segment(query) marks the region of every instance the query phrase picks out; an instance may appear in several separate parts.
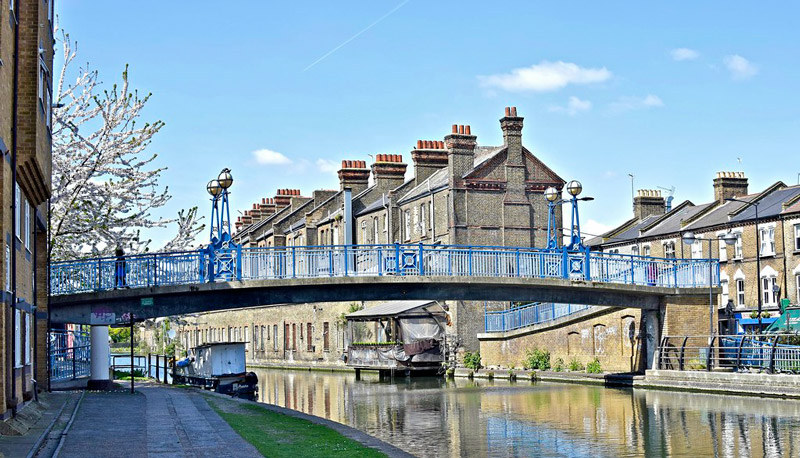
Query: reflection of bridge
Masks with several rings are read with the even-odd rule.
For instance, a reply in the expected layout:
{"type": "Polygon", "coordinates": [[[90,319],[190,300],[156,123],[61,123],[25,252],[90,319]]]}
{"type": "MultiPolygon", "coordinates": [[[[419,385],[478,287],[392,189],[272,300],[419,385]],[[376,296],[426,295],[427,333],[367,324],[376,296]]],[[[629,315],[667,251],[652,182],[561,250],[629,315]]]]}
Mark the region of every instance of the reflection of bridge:
{"type": "Polygon", "coordinates": [[[105,324],[120,320],[122,313],[132,312],[139,318],[144,318],[269,304],[333,301],[404,299],[538,301],[655,308],[662,296],[707,294],[709,285],[718,286],[719,266],[716,260],[666,259],[563,249],[553,250],[531,248],[394,244],[337,246],[238,248],[172,253],[160,253],[52,263],[50,276],[51,316],[54,322],[105,324]]]}

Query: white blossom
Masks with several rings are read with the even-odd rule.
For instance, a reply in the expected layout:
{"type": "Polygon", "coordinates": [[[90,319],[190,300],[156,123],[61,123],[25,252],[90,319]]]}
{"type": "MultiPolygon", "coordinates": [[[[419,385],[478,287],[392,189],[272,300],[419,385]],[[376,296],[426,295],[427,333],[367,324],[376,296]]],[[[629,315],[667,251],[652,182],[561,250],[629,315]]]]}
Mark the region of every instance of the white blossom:
{"type": "Polygon", "coordinates": [[[72,84],[66,82],[77,54],[77,44],[71,41],[69,34],[62,32],[60,41],[63,46],[64,63],[56,86],[53,113],[53,189],[50,206],[51,255],[54,260],[112,254],[116,247],[121,247],[129,254],[149,251],[151,240],[142,238],[141,229],[163,228],[174,223],[178,225],[176,236],[161,249],[173,251],[189,249],[203,227],[199,222],[196,207],[178,212],[177,219],[154,218],[152,211],[164,206],[170,199],[169,189],[160,185],[159,180],[165,168],[156,165],[157,154],[147,151],[153,138],[165,124],[161,120],[142,124],[139,118],[151,94],[140,98],[137,89],[130,93],[127,64],[122,74],[122,82],[104,90],[98,74],[87,65],[78,69],[76,78],[72,84]]]}

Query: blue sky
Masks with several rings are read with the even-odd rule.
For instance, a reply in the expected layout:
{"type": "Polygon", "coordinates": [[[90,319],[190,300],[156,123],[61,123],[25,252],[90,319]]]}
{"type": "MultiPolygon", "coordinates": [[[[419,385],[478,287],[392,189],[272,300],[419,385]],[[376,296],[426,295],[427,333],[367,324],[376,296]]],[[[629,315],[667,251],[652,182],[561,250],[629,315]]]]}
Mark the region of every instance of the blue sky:
{"type": "MultiPolygon", "coordinates": [[[[169,217],[180,208],[198,205],[207,214],[206,184],[223,166],[233,169],[233,208],[244,210],[256,199],[273,196],[277,188],[299,188],[308,196],[314,189],[339,187],[335,171],[341,159],[371,159],[367,154],[402,153],[406,162],[417,139],[442,139],[451,124],[470,124],[481,145],[502,144],[498,120],[505,106],[514,105],[525,119],[523,141],[529,149],[565,179],[578,179],[596,200],[581,207],[584,230],[592,234],[631,217],[629,172],[635,175],[635,188],[676,187],[675,200],[710,201],[716,171],[741,170],[749,177],[751,190],[761,189],[779,180],[796,185],[800,171],[800,61],[800,38],[796,22],[800,7],[788,2],[765,5],[754,2],[622,2],[442,1],[402,0],[318,2],[186,2],[140,1],[135,3],[65,0],[55,4],[61,25],[79,42],[79,61],[89,61],[107,83],[117,80],[126,62],[133,87],[153,94],[145,115],[146,120],[160,119],[167,123],[150,148],[168,168],[163,179],[175,196],[163,213],[169,217]]],[[[153,234],[157,242],[169,234],[153,234]]]]}

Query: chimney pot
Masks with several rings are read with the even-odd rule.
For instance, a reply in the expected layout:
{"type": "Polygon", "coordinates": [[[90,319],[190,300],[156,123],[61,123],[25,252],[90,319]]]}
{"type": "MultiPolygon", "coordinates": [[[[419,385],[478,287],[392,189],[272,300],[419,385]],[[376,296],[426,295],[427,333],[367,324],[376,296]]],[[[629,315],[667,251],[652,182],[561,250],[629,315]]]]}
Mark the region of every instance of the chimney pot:
{"type": "Polygon", "coordinates": [[[422,149],[423,145],[423,141],[422,140],[418,140],[417,142],[417,146],[416,149],[422,149]]]}
{"type": "Polygon", "coordinates": [[[467,135],[471,135],[471,130],[470,125],[466,125],[465,128],[465,134],[467,135]]]}
{"type": "Polygon", "coordinates": [[[458,126],[455,124],[453,124],[452,127],[452,132],[453,134],[457,134],[458,132],[458,126]]]}
{"type": "Polygon", "coordinates": [[[511,107],[511,114],[513,117],[517,117],[517,108],[515,107],[511,107]]]}
{"type": "Polygon", "coordinates": [[[459,134],[464,134],[464,125],[459,125],[458,130],[459,128],[459,134]]]}
{"type": "Polygon", "coordinates": [[[510,107],[505,107],[505,115],[506,117],[510,117],[511,115],[510,107]]]}

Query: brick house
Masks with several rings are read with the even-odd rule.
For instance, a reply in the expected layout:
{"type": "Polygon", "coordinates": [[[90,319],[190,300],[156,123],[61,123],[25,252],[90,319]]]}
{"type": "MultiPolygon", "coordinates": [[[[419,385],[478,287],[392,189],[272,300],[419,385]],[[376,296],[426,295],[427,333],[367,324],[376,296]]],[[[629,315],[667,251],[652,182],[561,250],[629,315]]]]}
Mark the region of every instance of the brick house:
{"type": "MultiPolygon", "coordinates": [[[[235,222],[234,240],[246,247],[363,244],[419,243],[451,245],[546,246],[547,204],[542,192],[551,185],[561,189],[566,182],[524,147],[522,141],[523,118],[517,115],[516,108],[509,107],[500,121],[504,143],[497,146],[480,146],[469,125],[453,125],[450,133],[441,140],[418,140],[410,155],[414,164],[413,177],[406,179],[407,166],[401,154],[377,154],[369,168],[364,160],[344,160],[338,173],[340,190],[314,190],[308,198],[296,189],[280,189],[273,198],[263,198],[235,222]]],[[[207,341],[243,340],[248,342],[248,359],[252,362],[298,361],[309,362],[336,362],[346,346],[343,314],[375,303],[350,304],[333,302],[244,309],[203,314],[184,323],[179,336],[185,348],[207,341]]],[[[453,324],[448,332],[461,349],[478,350],[477,333],[483,330],[483,303],[453,301],[447,303],[453,324]]]]}
{"type": "Polygon", "coordinates": [[[749,315],[757,309],[759,282],[761,286],[762,308],[772,316],[763,323],[768,323],[778,316],[779,301],[788,298],[791,304],[800,304],[800,185],[789,186],[779,181],[761,192],[749,193],[747,177],[741,172],[719,172],[713,181],[714,201],[699,204],[686,200],[667,212],[665,201],[658,191],[641,190],[634,199],[634,218],[587,242],[594,249],[609,252],[647,255],[670,258],[709,258],[709,244],[712,257],[720,260],[721,294],[716,298],[719,305],[721,319],[726,319],[725,307],[731,301],[736,318],[742,323],[749,323],[749,315]],[[712,241],[688,245],[682,241],[682,234],[692,231],[696,237],[712,241]],[[736,244],[729,246],[718,238],[729,232],[736,235],[736,244]],[[760,241],[760,271],[757,270],[756,255],[757,251],[756,230],[760,241]],[[758,223],[756,227],[755,206],[727,199],[734,198],[758,205],[758,223]]]}
{"type": "Polygon", "coordinates": [[[51,192],[51,104],[54,37],[53,32],[53,0],[17,0],[0,7],[0,153],[3,159],[2,199],[3,203],[2,219],[4,247],[2,251],[3,305],[0,345],[0,384],[0,415],[4,419],[11,417],[25,403],[34,398],[37,387],[46,389],[48,380],[47,359],[47,231],[46,227],[47,201],[51,192]]]}

